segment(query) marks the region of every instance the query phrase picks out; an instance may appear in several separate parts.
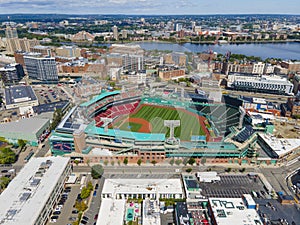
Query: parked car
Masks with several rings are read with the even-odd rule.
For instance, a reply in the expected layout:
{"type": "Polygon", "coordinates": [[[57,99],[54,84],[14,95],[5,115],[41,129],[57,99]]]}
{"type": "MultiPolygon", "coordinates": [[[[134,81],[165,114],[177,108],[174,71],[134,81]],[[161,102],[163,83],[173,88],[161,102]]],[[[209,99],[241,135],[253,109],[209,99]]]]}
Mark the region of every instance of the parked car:
{"type": "Polygon", "coordinates": [[[61,211],[55,211],[54,210],[53,215],[60,215],[61,213],[61,211]]]}
{"type": "Polygon", "coordinates": [[[83,215],[82,219],[88,221],[90,219],[88,217],[84,216],[83,215]]]}
{"type": "Polygon", "coordinates": [[[98,215],[97,213],[94,217],[94,220],[97,220],[98,219],[98,215]]]}
{"type": "Polygon", "coordinates": [[[69,221],[76,221],[77,219],[77,217],[69,217],[69,221]]]}
{"type": "Polygon", "coordinates": [[[72,210],[72,214],[78,214],[78,210],[72,210]]]}

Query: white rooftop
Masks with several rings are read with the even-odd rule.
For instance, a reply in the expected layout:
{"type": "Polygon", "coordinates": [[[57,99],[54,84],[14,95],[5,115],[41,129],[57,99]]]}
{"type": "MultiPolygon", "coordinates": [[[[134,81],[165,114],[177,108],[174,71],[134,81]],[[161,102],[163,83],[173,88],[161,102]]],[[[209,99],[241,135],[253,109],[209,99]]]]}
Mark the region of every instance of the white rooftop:
{"type": "Polygon", "coordinates": [[[44,207],[50,195],[54,189],[62,174],[69,162],[69,158],[59,157],[42,157],[40,158],[32,158],[23,168],[2,193],[0,196],[0,224],[11,225],[27,225],[34,224],[40,213],[44,207]],[[42,163],[49,166],[42,177],[35,177],[35,173],[38,171],[42,163]],[[47,165],[45,162],[49,160],[47,165]]]}
{"type": "Polygon", "coordinates": [[[209,198],[209,203],[212,209],[212,213],[216,221],[216,224],[221,225],[236,225],[240,224],[255,225],[260,225],[264,224],[262,223],[258,214],[255,209],[248,209],[246,205],[244,203],[242,198],[209,198]]]}
{"type": "Polygon", "coordinates": [[[293,139],[277,138],[271,135],[262,133],[259,133],[259,135],[264,141],[272,150],[278,157],[284,156],[286,154],[300,147],[300,139],[293,139]]]}
{"type": "Polygon", "coordinates": [[[112,152],[107,149],[95,148],[93,148],[90,152],[91,155],[104,156],[111,156],[113,155],[112,152]]]}
{"type": "Polygon", "coordinates": [[[145,225],[161,225],[160,210],[159,206],[159,202],[155,200],[151,200],[147,199],[143,201],[143,220],[142,224],[145,225]]]}
{"type": "Polygon", "coordinates": [[[0,132],[7,133],[28,133],[35,134],[42,129],[45,125],[45,124],[49,122],[49,119],[45,119],[33,117],[29,117],[31,118],[26,118],[15,121],[2,124],[0,124],[0,132]]]}
{"type": "Polygon", "coordinates": [[[217,175],[217,172],[212,171],[210,172],[197,172],[197,177],[198,177],[200,182],[205,182],[220,181],[220,176],[217,175]]]}
{"type": "Polygon", "coordinates": [[[102,194],[157,194],[155,193],[161,194],[159,193],[165,194],[163,193],[172,194],[183,194],[183,191],[181,187],[182,187],[180,179],[106,179],[103,187],[102,194]]]}
{"type": "Polygon", "coordinates": [[[98,215],[98,217],[96,225],[123,225],[123,221],[125,212],[125,208],[126,200],[118,200],[106,198],[107,199],[103,199],[101,205],[98,215]]]}

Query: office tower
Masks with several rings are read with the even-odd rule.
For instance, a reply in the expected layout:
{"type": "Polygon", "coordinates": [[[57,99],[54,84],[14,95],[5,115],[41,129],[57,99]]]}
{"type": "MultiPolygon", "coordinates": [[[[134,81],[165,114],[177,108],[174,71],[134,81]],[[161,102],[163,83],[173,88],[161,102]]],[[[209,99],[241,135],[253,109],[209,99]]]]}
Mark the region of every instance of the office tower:
{"type": "Polygon", "coordinates": [[[29,77],[30,78],[48,82],[58,81],[58,74],[56,65],[55,58],[49,57],[44,57],[33,55],[35,56],[28,55],[24,57],[24,61],[27,73],[29,77]]]}
{"type": "Polygon", "coordinates": [[[112,28],[113,33],[113,37],[116,41],[117,40],[119,39],[118,34],[118,28],[119,27],[115,26],[112,28]]]}

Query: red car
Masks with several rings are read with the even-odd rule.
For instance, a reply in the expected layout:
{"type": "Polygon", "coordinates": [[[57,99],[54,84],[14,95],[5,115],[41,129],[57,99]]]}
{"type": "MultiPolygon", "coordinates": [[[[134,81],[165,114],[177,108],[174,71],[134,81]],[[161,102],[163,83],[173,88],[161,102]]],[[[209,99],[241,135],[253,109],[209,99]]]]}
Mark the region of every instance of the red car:
{"type": "Polygon", "coordinates": [[[94,217],[94,220],[97,220],[98,219],[98,215],[97,213],[94,217]]]}

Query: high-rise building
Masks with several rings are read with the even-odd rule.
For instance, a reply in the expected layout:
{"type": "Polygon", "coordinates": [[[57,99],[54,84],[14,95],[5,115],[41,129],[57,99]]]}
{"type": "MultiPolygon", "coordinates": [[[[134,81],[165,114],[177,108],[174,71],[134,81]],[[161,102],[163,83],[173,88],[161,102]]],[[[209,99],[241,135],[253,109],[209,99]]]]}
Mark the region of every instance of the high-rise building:
{"type": "Polygon", "coordinates": [[[2,68],[0,68],[0,77],[3,82],[5,85],[14,84],[20,81],[24,76],[24,71],[22,65],[18,64],[9,64],[2,68]]]}
{"type": "Polygon", "coordinates": [[[38,45],[36,46],[30,47],[30,52],[40,53],[41,55],[46,56],[54,56],[53,49],[53,47],[45,46],[38,45]]]}
{"type": "Polygon", "coordinates": [[[183,29],[183,25],[179,23],[178,22],[175,26],[175,31],[181,31],[183,29]]]}
{"type": "Polygon", "coordinates": [[[17,29],[15,28],[13,28],[9,26],[7,26],[5,31],[6,37],[7,39],[14,38],[18,38],[17,29]]]}
{"type": "Polygon", "coordinates": [[[56,52],[57,56],[72,58],[77,58],[81,56],[81,49],[76,46],[61,46],[63,47],[56,48],[56,52]]]}
{"type": "Polygon", "coordinates": [[[113,26],[112,30],[113,32],[113,38],[116,40],[120,39],[119,38],[118,34],[119,36],[118,31],[118,27],[117,26],[113,26]]]}
{"type": "Polygon", "coordinates": [[[122,30],[122,37],[123,39],[127,39],[127,34],[128,34],[127,30],[122,30]]]}
{"type": "Polygon", "coordinates": [[[134,71],[138,72],[139,71],[144,70],[144,60],[143,55],[129,55],[125,54],[123,55],[122,56],[122,66],[124,70],[134,71]]]}
{"type": "Polygon", "coordinates": [[[196,22],[194,21],[191,22],[192,31],[195,32],[196,24],[196,22]]]}
{"type": "Polygon", "coordinates": [[[56,65],[55,58],[51,57],[45,57],[26,55],[28,56],[24,56],[24,61],[27,73],[29,77],[30,78],[48,82],[53,82],[58,81],[58,74],[56,65]]]}
{"type": "Polygon", "coordinates": [[[33,47],[39,45],[41,45],[40,44],[39,40],[35,39],[29,39],[25,38],[21,39],[17,38],[11,38],[7,39],[7,48],[6,48],[8,52],[13,54],[16,51],[24,51],[29,52],[31,47],[33,47]]]}

